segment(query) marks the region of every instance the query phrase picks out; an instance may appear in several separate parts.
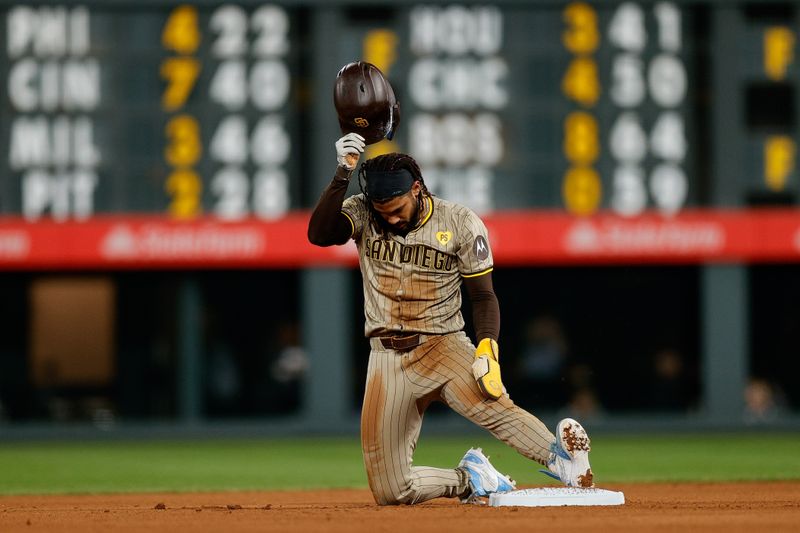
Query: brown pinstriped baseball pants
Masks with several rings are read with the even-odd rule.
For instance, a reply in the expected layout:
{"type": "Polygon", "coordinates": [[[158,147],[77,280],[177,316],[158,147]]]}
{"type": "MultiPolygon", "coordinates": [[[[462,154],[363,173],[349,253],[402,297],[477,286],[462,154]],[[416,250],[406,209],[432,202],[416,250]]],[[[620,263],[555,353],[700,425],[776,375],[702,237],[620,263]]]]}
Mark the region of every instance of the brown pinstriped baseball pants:
{"type": "Polygon", "coordinates": [[[467,473],[458,468],[446,469],[412,465],[412,457],[420,432],[424,411],[432,401],[441,400],[458,413],[484,428],[525,456],[542,464],[546,463],[555,437],[540,420],[514,404],[507,395],[495,401],[485,399],[474,380],[471,369],[475,348],[464,332],[432,337],[409,353],[383,349],[377,342],[372,342],[361,421],[362,450],[370,488],[377,503],[381,505],[418,503],[439,497],[462,497],[469,489],[467,473]]]}

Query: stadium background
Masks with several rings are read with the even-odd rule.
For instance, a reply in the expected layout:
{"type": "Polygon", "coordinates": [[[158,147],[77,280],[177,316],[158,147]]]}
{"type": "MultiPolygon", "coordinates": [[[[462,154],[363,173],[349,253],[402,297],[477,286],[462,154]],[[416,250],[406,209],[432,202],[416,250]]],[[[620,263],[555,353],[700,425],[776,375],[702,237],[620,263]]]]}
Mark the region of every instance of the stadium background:
{"type": "MultiPolygon", "coordinates": [[[[306,215],[335,169],[333,142],[339,135],[332,99],[333,78],[344,63],[363,58],[385,71],[401,101],[402,119],[397,139],[372,146],[369,155],[392,150],[408,151],[420,161],[433,193],[471,206],[485,217],[496,255],[495,285],[501,306],[503,373],[515,401],[550,422],[568,413],[596,431],[799,428],[800,391],[795,383],[800,364],[800,219],[796,155],[798,87],[797,33],[800,4],[784,2],[470,2],[442,4],[290,1],[272,4],[110,0],[106,2],[2,3],[0,141],[0,439],[43,437],[356,434],[368,347],[362,335],[361,287],[353,248],[315,249],[305,241],[306,215]]],[[[443,409],[431,411],[433,431],[465,432],[467,425],[443,409]]]]}

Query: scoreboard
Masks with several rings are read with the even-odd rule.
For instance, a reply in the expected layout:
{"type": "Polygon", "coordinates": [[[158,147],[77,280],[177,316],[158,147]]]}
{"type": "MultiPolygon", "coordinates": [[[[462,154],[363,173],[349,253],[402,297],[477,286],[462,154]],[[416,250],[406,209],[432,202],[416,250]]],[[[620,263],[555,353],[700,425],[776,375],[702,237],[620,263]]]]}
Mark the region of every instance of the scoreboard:
{"type": "Polygon", "coordinates": [[[4,12],[6,48],[2,68],[8,87],[2,113],[3,138],[7,153],[3,171],[2,212],[22,214],[26,219],[84,219],[101,212],[157,212],[176,219],[190,219],[206,213],[224,220],[247,217],[277,218],[291,209],[291,175],[297,172],[291,157],[297,110],[293,89],[297,59],[290,11],[272,4],[249,8],[228,4],[207,8],[190,5],[136,8],[134,3],[124,9],[71,5],[11,6],[4,12]]]}
{"type": "MultiPolygon", "coordinates": [[[[302,205],[298,151],[303,138],[297,122],[303,112],[298,10],[278,5],[207,4],[118,9],[71,4],[38,6],[14,5],[5,10],[4,63],[7,90],[2,119],[7,157],[2,209],[28,218],[82,219],[99,212],[156,211],[182,220],[206,213],[224,220],[254,216],[273,220],[302,205]]],[[[651,206],[672,214],[687,204],[694,170],[688,95],[693,81],[686,59],[693,51],[690,14],[674,3],[576,4],[502,7],[495,5],[405,6],[389,11],[361,36],[363,52],[346,56],[341,63],[361,56],[378,64],[398,87],[404,116],[397,148],[407,150],[421,163],[432,190],[482,211],[510,208],[559,207],[583,216],[605,207],[632,216],[651,206]]],[[[313,97],[330,99],[328,92],[313,97]]]]}
{"type": "Polygon", "coordinates": [[[408,31],[407,108],[412,108],[408,128],[410,152],[419,158],[436,189],[480,210],[559,207],[577,215],[590,215],[605,207],[627,216],[639,214],[650,206],[669,214],[681,210],[690,200],[689,176],[694,173],[696,154],[689,150],[691,130],[689,89],[694,81],[685,58],[692,53],[691,14],[673,2],[604,4],[596,8],[585,2],[538,7],[413,7],[407,17],[408,31]]]}
{"type": "MultiPolygon", "coordinates": [[[[117,1],[27,3],[0,1],[0,77],[4,85],[0,116],[0,256],[4,245],[20,248],[19,235],[55,225],[73,236],[99,221],[147,221],[192,229],[198,223],[224,228],[248,226],[254,243],[258,232],[292,233],[298,258],[311,252],[301,244],[304,213],[312,207],[327,176],[317,176],[320,161],[334,161],[333,143],[339,134],[331,96],[335,74],[344,63],[360,59],[376,64],[389,78],[401,103],[402,119],[396,139],[369,146],[368,157],[388,151],[407,151],[419,161],[429,188],[436,194],[467,205],[491,219],[522,212],[533,233],[542,217],[554,217],[569,236],[573,224],[611,220],[625,231],[666,234],[727,232],[713,210],[760,204],[794,206],[797,193],[795,106],[798,99],[795,58],[798,3],[778,2],[767,5],[671,1],[420,3],[403,0],[379,3],[269,2],[204,0],[186,3],[117,1]],[[318,36],[322,11],[336,13],[336,31],[318,36]],[[333,59],[327,77],[312,67],[321,48],[333,59]],[[699,228],[679,226],[685,220],[711,221],[699,228]],[[320,117],[319,104],[329,103],[330,115],[320,117]]],[[[794,238],[792,208],[779,221],[794,238]]],[[[761,220],[739,212],[736,228],[761,220]]],[[[735,238],[736,234],[707,237],[714,242],[735,238]]],[[[501,237],[515,228],[496,224],[501,237]]],[[[264,238],[250,248],[266,250],[264,238]]]]}

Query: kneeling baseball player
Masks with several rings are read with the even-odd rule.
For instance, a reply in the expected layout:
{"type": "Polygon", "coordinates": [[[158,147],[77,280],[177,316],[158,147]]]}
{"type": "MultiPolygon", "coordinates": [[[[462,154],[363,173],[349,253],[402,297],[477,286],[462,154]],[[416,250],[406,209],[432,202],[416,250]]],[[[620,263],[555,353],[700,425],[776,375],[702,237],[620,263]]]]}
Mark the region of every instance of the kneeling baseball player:
{"type": "Polygon", "coordinates": [[[454,470],[411,465],[425,410],[432,401],[441,401],[524,455],[548,468],[542,471],[571,487],[593,487],[593,477],[588,458],[591,444],[584,428],[572,418],[560,421],[554,436],[541,421],[513,403],[503,386],[499,362],[499,305],[492,286],[493,259],[486,228],[478,216],[466,207],[430,195],[417,164],[411,156],[392,152],[363,162],[357,175],[363,193],[345,199],[346,190],[366,145],[392,135],[399,119],[397,104],[391,87],[376,67],[359,61],[345,66],[338,74],[334,97],[343,131],[349,131],[335,143],[338,164],[333,180],[324,191],[310,218],[308,240],[319,246],[342,245],[353,239],[358,247],[365,302],[365,332],[371,347],[361,419],[361,445],[370,488],[378,505],[419,503],[438,497],[457,497],[466,502],[494,493],[514,490],[515,482],[495,469],[479,449],[469,449],[454,470]],[[461,306],[461,284],[465,284],[471,301],[477,349],[465,334],[461,306]]]}

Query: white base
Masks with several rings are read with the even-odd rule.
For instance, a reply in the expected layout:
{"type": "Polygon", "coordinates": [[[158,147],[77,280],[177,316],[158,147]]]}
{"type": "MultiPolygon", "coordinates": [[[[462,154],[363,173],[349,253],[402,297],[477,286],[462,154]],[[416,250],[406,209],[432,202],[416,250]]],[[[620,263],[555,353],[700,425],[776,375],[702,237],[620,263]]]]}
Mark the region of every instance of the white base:
{"type": "Polygon", "coordinates": [[[624,493],[594,488],[588,489],[561,487],[544,487],[518,490],[502,493],[494,493],[489,495],[489,506],[518,506],[533,507],[556,506],[597,506],[620,505],[625,503],[624,493]]]}

